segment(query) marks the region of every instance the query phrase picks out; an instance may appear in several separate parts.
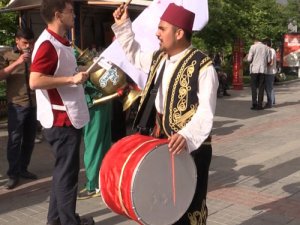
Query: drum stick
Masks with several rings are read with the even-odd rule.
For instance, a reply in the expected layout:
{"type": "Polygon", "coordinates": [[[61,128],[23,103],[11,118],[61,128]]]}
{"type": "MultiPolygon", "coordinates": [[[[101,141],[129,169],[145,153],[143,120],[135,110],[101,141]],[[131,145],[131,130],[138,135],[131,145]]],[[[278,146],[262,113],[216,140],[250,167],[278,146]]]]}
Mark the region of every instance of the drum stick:
{"type": "Polygon", "coordinates": [[[99,56],[87,70],[86,73],[89,73],[100,60],[102,57],[99,56]]]}
{"type": "Polygon", "coordinates": [[[128,6],[131,2],[133,0],[128,0],[125,4],[125,6],[128,6]]]}
{"type": "Polygon", "coordinates": [[[174,154],[171,153],[171,159],[172,175],[172,185],[173,199],[174,207],[176,204],[176,186],[175,171],[175,163],[174,154]]]}
{"type": "Polygon", "coordinates": [[[124,4],[123,2],[120,9],[121,11],[121,16],[120,14],[119,18],[123,15],[124,11],[124,7],[128,6],[131,2],[133,0],[129,0],[124,4]]]}

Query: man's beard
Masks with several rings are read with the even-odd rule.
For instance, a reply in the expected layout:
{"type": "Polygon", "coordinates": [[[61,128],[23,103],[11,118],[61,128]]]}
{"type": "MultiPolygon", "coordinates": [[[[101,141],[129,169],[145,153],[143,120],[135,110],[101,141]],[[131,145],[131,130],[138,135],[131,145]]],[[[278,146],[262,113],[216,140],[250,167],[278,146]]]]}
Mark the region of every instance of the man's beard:
{"type": "Polygon", "coordinates": [[[159,49],[160,51],[164,51],[165,53],[166,50],[164,46],[163,46],[161,42],[159,44],[159,49]]]}

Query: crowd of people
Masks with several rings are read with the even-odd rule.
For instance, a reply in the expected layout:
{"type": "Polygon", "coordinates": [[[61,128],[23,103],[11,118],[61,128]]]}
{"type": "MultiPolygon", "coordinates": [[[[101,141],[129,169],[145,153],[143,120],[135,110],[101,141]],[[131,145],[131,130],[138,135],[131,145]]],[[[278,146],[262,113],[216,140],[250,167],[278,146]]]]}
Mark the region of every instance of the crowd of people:
{"type": "MultiPolygon", "coordinates": [[[[27,170],[34,146],[38,120],[43,128],[43,135],[51,147],[55,159],[47,220],[47,225],[92,225],[95,221],[90,217],[80,217],[76,212],[76,201],[98,196],[100,192],[99,177],[99,169],[104,156],[113,142],[120,138],[112,137],[111,126],[112,102],[93,106],[92,101],[99,91],[89,80],[89,73],[78,70],[75,55],[66,34],[74,25],[74,10],[72,0],[42,0],[41,14],[47,26],[33,46],[34,38],[33,32],[27,28],[19,29],[15,37],[16,47],[10,52],[3,55],[0,73],[0,79],[7,79],[8,115],[8,131],[7,158],[9,162],[7,189],[13,189],[19,184],[19,178],[37,179],[36,175],[27,170]],[[79,158],[81,139],[82,135],[84,142],[84,163],[86,175],[85,187],[78,191],[79,158]]],[[[168,147],[171,154],[175,155],[187,150],[195,162],[197,173],[197,185],[192,203],[176,224],[187,225],[196,220],[198,224],[205,224],[208,216],[206,202],[209,167],[212,156],[211,137],[210,133],[212,129],[217,97],[229,96],[228,76],[222,69],[219,56],[212,59],[202,52],[192,46],[191,41],[195,14],[181,6],[171,3],[161,16],[156,34],[160,47],[152,52],[143,52],[135,40],[127,5],[123,4],[114,11],[113,16],[115,22],[112,27],[115,37],[134,66],[144,71],[149,71],[147,82],[142,94],[141,100],[134,124],[136,131],[149,136],[168,139],[168,147]]],[[[275,98],[273,84],[276,71],[276,54],[268,39],[263,43],[257,40],[250,49],[247,59],[250,63],[252,102],[251,109],[256,110],[272,107],[275,103],[275,98]],[[267,94],[267,103],[263,106],[264,90],[267,94]]]]}

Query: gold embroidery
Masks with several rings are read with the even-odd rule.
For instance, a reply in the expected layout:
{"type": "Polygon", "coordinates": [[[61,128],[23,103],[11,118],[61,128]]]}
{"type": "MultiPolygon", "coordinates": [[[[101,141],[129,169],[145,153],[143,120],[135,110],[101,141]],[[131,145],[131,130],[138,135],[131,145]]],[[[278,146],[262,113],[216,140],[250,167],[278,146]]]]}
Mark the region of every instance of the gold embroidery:
{"type": "Polygon", "coordinates": [[[207,215],[207,211],[206,202],[204,199],[202,202],[201,211],[195,211],[192,213],[188,213],[188,217],[190,222],[190,225],[206,225],[207,215]]]}
{"type": "Polygon", "coordinates": [[[207,63],[207,64],[202,67],[201,66],[200,73],[204,70],[210,65],[213,63],[211,61],[207,63]]]}
{"type": "Polygon", "coordinates": [[[178,123],[178,125],[181,129],[186,123],[186,121],[189,121],[194,114],[195,114],[196,110],[194,106],[192,104],[192,109],[187,112],[177,119],[178,123]]]}
{"type": "Polygon", "coordinates": [[[194,60],[188,65],[187,65],[192,57],[196,54],[197,50],[191,53],[184,61],[176,77],[172,88],[172,92],[170,101],[169,114],[169,122],[170,126],[173,131],[177,132],[184,127],[186,123],[190,120],[193,114],[195,113],[197,106],[193,104],[189,105],[190,108],[188,112],[186,113],[188,106],[189,99],[188,98],[188,94],[191,89],[190,80],[195,70],[195,66],[198,61],[194,60]],[[179,84],[178,97],[178,103],[174,107],[174,103],[176,88],[179,84]]]}
{"type": "Polygon", "coordinates": [[[211,60],[208,56],[204,58],[200,63],[200,67],[204,66],[204,64],[210,61],[211,61],[211,60]]]}

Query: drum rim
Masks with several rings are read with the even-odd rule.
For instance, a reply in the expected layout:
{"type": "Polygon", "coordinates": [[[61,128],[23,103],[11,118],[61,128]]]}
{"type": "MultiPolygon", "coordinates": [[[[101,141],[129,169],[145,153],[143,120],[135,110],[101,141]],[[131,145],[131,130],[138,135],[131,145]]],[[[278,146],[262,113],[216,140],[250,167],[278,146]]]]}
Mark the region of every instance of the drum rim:
{"type": "MultiPolygon", "coordinates": [[[[120,205],[122,209],[126,216],[134,220],[131,216],[126,207],[125,208],[124,200],[121,189],[122,185],[123,179],[124,174],[123,173],[127,166],[129,161],[138,150],[143,146],[150,143],[155,142],[161,140],[159,139],[150,139],[143,142],[137,146],[135,147],[134,151],[132,151],[124,162],[122,166],[118,184],[118,197],[120,205]]],[[[147,154],[143,155],[143,156],[139,161],[136,166],[133,174],[136,174],[135,170],[136,171],[138,167],[145,157],[149,152],[147,154]]],[[[132,209],[134,209],[133,204],[132,195],[132,191],[131,192],[130,194],[132,209]]],[[[139,221],[139,218],[135,210],[133,210],[136,217],[139,221]]],[[[132,185],[133,179],[132,179],[130,184],[131,190],[132,190],[132,185]]],[[[133,175],[132,177],[133,178],[133,175]]]]}

